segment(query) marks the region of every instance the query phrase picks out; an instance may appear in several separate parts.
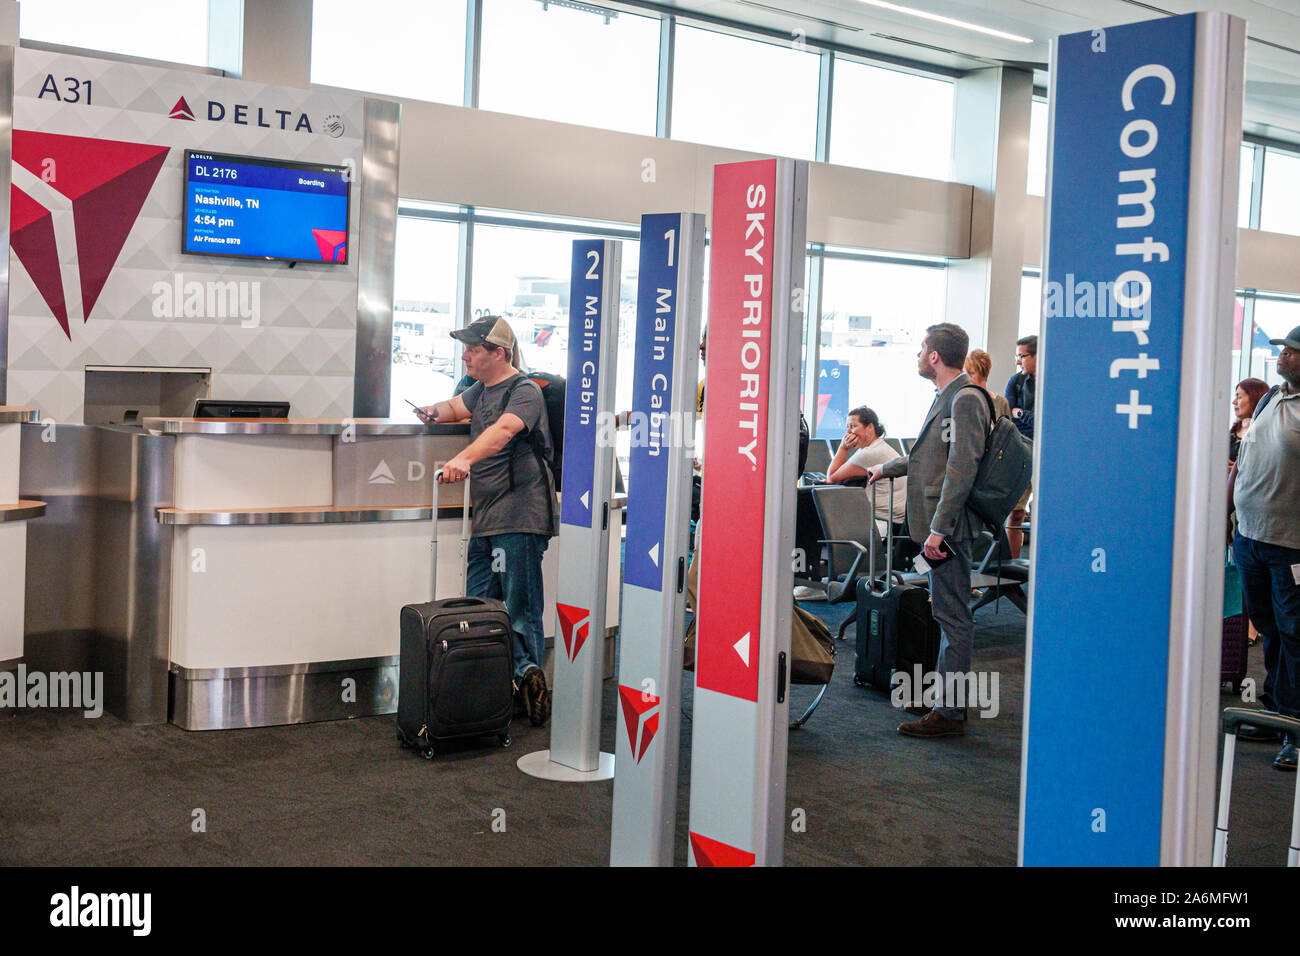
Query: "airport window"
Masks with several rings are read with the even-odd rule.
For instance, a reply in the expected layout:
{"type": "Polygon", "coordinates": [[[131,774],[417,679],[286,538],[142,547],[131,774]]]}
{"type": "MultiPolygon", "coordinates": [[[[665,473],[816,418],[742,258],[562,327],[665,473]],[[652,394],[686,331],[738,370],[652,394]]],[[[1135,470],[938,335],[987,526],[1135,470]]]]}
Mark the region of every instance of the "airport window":
{"type": "Polygon", "coordinates": [[[645,135],[655,135],[660,23],[658,19],[581,4],[546,4],[533,0],[485,0],[483,14],[479,105],[484,109],[645,135]]]}
{"type": "Polygon", "coordinates": [[[1037,272],[1022,274],[1022,281],[1019,312],[1018,337],[1039,334],[1041,330],[1042,306],[1042,285],[1041,274],[1037,272]]]}
{"type": "Polygon", "coordinates": [[[390,417],[406,420],[412,416],[406,399],[423,406],[450,396],[455,382],[461,377],[456,361],[455,342],[448,335],[456,325],[459,224],[399,215],[397,225],[394,270],[393,340],[390,417]]]}
{"type": "Polygon", "coordinates": [[[816,53],[681,25],[676,28],[672,138],[698,143],[811,160],[815,153],[820,63],[816,53]]]}
{"type": "Polygon", "coordinates": [[[1241,149],[1239,176],[1238,203],[1238,228],[1251,228],[1251,208],[1255,147],[1248,143],[1243,143],[1241,149]]]}
{"type": "Polygon", "coordinates": [[[950,178],[954,85],[948,81],[885,69],[837,57],[835,64],[829,162],[837,164],[943,180],[950,178]]]}
{"type": "Polygon", "coordinates": [[[1281,384],[1281,378],[1277,372],[1277,359],[1282,347],[1269,344],[1269,339],[1285,337],[1293,328],[1300,326],[1300,299],[1280,298],[1257,296],[1254,303],[1254,326],[1251,347],[1250,375],[1265,380],[1270,385],[1281,384]]]}
{"type": "Polygon", "coordinates": [[[1031,103],[1030,126],[1028,157],[1027,192],[1033,195],[1044,196],[1048,159],[1048,105],[1045,100],[1035,99],[1031,103]]]}
{"type": "Polygon", "coordinates": [[[1259,228],[1266,231],[1300,236],[1300,156],[1269,147],[1265,150],[1261,211],[1259,228]]]}
{"type": "Polygon", "coordinates": [[[466,27],[466,0],[371,0],[362,7],[352,0],[314,0],[312,7],[311,82],[393,96],[461,105],[463,101],[466,27]]]}
{"type": "Polygon", "coordinates": [[[136,57],[202,66],[208,66],[208,0],[44,0],[22,0],[19,32],[22,39],[45,42],[136,57]]]}
{"type": "Polygon", "coordinates": [[[915,437],[933,398],[933,387],[917,374],[917,352],[927,326],[945,321],[946,270],[941,267],[826,255],[822,288],[820,336],[820,358],[824,369],[829,362],[840,362],[849,375],[849,407],[866,404],[878,413],[892,436],[915,437]]]}

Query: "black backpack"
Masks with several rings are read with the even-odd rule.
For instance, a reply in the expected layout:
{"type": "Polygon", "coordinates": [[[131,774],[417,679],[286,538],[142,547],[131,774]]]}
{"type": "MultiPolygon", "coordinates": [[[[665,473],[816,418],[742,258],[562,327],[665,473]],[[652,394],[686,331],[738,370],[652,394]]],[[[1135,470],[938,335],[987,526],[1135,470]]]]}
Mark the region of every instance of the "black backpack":
{"type": "MultiPolygon", "coordinates": [[[[550,468],[556,492],[561,490],[565,413],[566,380],[562,377],[544,372],[525,372],[516,377],[507,390],[502,405],[503,409],[507,405],[514,390],[525,380],[530,380],[541,389],[546,410],[552,453],[550,459],[545,455],[534,431],[530,429],[527,439],[539,462],[550,468]]],[[[512,467],[511,484],[513,489],[514,480],[512,467]]]]}
{"type": "Polygon", "coordinates": [[[998,415],[992,398],[986,389],[974,384],[962,387],[976,389],[985,397],[990,413],[990,426],[976,478],[966,503],[967,508],[994,529],[1001,528],[1031,480],[1033,455],[1031,442],[1022,435],[1009,418],[998,415]]]}

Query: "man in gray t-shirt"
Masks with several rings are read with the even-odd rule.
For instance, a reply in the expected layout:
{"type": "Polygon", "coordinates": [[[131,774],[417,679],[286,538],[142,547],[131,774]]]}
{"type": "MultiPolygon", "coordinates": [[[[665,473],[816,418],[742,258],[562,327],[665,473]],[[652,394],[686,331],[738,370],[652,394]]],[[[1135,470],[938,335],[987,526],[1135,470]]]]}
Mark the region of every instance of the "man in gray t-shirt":
{"type": "MultiPolygon", "coordinates": [[[[1230,508],[1235,507],[1239,527],[1232,546],[1241,581],[1244,610],[1262,636],[1266,677],[1260,700],[1265,709],[1300,719],[1300,326],[1285,338],[1269,340],[1281,347],[1276,370],[1284,382],[1261,399],[1242,442],[1230,481],[1230,508]]],[[[1297,740],[1285,735],[1274,765],[1277,769],[1294,772],[1297,767],[1297,740]]],[[[1276,733],[1251,725],[1241,727],[1237,736],[1255,740],[1276,739],[1276,733]]]]}
{"type": "Polygon", "coordinates": [[[473,514],[467,564],[467,596],[504,600],[514,634],[514,678],[532,724],[540,726],[549,718],[550,698],[542,668],[544,649],[544,596],[541,562],[550,537],[557,533],[558,510],[549,463],[553,458],[547,414],[540,387],[513,367],[510,360],[517,347],[514,334],[503,318],[488,316],[450,334],[464,343],[463,360],[475,383],[459,395],[421,410],[425,422],[470,420],[470,443],[462,452],[441,467],[443,482],[458,482],[469,478],[473,514]]]}

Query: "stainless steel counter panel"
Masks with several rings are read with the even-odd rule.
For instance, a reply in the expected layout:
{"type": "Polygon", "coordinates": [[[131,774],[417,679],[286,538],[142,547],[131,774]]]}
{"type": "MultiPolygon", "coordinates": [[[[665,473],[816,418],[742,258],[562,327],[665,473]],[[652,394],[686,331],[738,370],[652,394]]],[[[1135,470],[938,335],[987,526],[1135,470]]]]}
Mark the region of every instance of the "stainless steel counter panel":
{"type": "Polygon", "coordinates": [[[469,435],[468,423],[440,425],[431,425],[394,419],[244,419],[146,418],[141,422],[144,429],[153,434],[183,435],[194,434],[221,435],[338,435],[350,434],[360,436],[381,435],[397,436],[442,435],[469,435]]]}
{"type": "Polygon", "coordinates": [[[0,424],[28,423],[37,421],[39,413],[37,409],[11,406],[0,406],[0,424]]]}
{"type": "MultiPolygon", "coordinates": [[[[304,508],[299,510],[233,511],[183,511],[161,508],[157,512],[157,521],[164,525],[246,526],[251,525],[343,523],[431,520],[431,507],[376,508],[304,508]]],[[[454,508],[454,515],[459,516],[461,508],[454,508]]]]}
{"type": "Polygon", "coordinates": [[[105,672],[105,709],[130,722],[159,723],[167,721],[170,614],[171,529],[157,523],[155,509],[172,504],[174,438],[148,434],[134,427],[59,425],[50,436],[41,425],[24,425],[20,487],[47,501],[46,518],[29,526],[24,652],[30,667],[52,670],[89,669],[105,672]]]}
{"type": "Polygon", "coordinates": [[[397,705],[399,666],[396,655],[357,660],[260,667],[189,670],[175,666],[170,673],[173,700],[172,722],[190,731],[236,729],[395,713],[397,705]],[[344,700],[344,680],[352,679],[353,701],[344,700]]]}
{"type": "Polygon", "coordinates": [[[394,281],[401,104],[367,96],[364,105],[363,157],[360,181],[360,211],[357,244],[358,282],[353,415],[389,415],[390,401],[394,281]]]}

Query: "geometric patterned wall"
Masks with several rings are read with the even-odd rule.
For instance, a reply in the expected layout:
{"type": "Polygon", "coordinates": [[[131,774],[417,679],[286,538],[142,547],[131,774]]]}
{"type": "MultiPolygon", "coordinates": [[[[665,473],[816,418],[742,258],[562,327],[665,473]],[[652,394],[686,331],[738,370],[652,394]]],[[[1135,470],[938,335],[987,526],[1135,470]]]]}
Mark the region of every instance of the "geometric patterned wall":
{"type": "Polygon", "coordinates": [[[284,88],[180,70],[21,49],[15,55],[14,135],[7,403],[33,406],[57,422],[81,422],[86,365],[211,367],[214,398],[288,400],[296,417],[343,417],[352,414],[358,281],[360,173],[352,184],[347,264],[263,262],[181,254],[184,150],[192,149],[323,163],[352,163],[361,170],[364,105],[361,96],[284,88]],[[181,281],[257,282],[260,310],[256,327],[246,327],[238,314],[185,317],[179,307],[163,318],[154,314],[159,281],[175,287],[181,281]]]}

